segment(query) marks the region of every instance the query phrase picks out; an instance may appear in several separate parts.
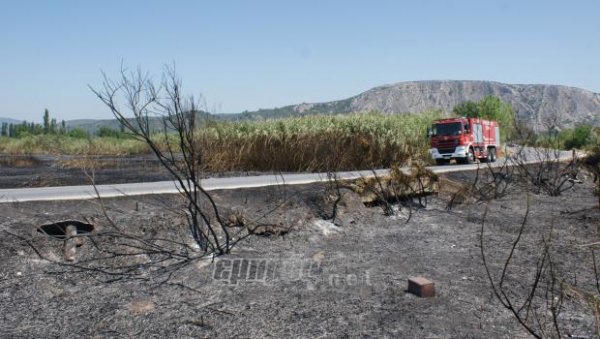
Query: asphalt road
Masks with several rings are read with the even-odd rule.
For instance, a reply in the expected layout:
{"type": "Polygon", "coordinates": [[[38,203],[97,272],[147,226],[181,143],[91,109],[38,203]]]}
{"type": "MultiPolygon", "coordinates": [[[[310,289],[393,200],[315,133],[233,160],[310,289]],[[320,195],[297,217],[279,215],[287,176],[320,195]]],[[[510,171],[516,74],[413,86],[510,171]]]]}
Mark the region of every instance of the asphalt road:
{"type": "MultiPolygon", "coordinates": [[[[131,183],[126,184],[96,185],[97,193],[92,185],[7,189],[0,189],[0,203],[36,201],[72,200],[92,199],[97,198],[98,194],[103,198],[126,196],[158,194],[171,194],[178,193],[180,188],[175,181],[161,181],[159,182],[131,183]]],[[[327,173],[300,173],[298,174],[266,175],[222,178],[209,178],[201,181],[202,186],[207,190],[235,189],[279,185],[295,185],[321,182],[329,180],[327,173]]],[[[489,164],[483,163],[459,165],[432,166],[427,168],[438,174],[459,171],[475,170],[479,167],[486,168],[489,164]]],[[[361,171],[341,172],[337,173],[338,178],[350,180],[365,177],[365,178],[384,175],[388,173],[389,169],[380,169],[373,171],[361,171]]],[[[572,157],[572,153],[563,151],[560,155],[563,160],[572,157]]],[[[540,161],[534,156],[530,156],[525,163],[534,163],[540,161]]],[[[505,162],[505,158],[499,158],[497,162],[489,165],[500,166],[505,162]]]]}
{"type": "MultiPolygon", "coordinates": [[[[299,174],[267,175],[222,178],[209,178],[201,181],[202,186],[207,190],[233,189],[279,185],[298,185],[325,181],[329,180],[326,173],[301,173],[299,174]]],[[[70,186],[8,189],[0,189],[0,203],[36,201],[69,200],[77,200],[97,198],[97,194],[92,185],[70,186]]],[[[173,181],[161,181],[159,182],[131,183],[125,184],[101,185],[96,186],[99,195],[104,198],[112,197],[157,194],[173,194],[179,192],[179,185],[173,181]]],[[[379,176],[387,174],[390,170],[384,169],[374,171],[364,171],[342,172],[337,173],[338,178],[351,180],[363,177],[373,177],[375,174],[379,176]]],[[[472,164],[470,165],[456,165],[436,166],[428,167],[435,173],[443,173],[455,171],[475,170],[479,166],[487,166],[487,164],[472,164]]],[[[501,158],[495,165],[502,164],[501,158]]]]}

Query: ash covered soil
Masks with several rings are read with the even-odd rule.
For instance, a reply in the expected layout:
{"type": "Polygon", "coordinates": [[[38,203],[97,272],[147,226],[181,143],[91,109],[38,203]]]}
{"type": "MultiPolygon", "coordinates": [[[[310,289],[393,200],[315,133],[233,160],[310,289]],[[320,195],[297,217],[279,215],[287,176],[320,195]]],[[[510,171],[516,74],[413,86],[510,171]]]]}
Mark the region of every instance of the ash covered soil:
{"type": "Polygon", "coordinates": [[[120,183],[170,180],[169,175],[155,158],[151,156],[99,156],[95,157],[77,156],[17,155],[0,155],[0,189],[5,188],[35,187],[77,185],[87,185],[91,183],[90,175],[93,175],[96,184],[116,184],[120,183]]]}
{"type": "MultiPolygon", "coordinates": [[[[117,156],[62,156],[40,155],[0,155],[0,189],[9,188],[85,185],[91,184],[93,175],[93,182],[99,185],[106,184],[115,184],[172,180],[172,176],[168,172],[153,155],[117,156]]],[[[207,177],[237,176],[261,174],[268,174],[260,172],[226,172],[208,174],[207,177]]]]}
{"type": "MultiPolygon", "coordinates": [[[[151,271],[161,254],[118,256],[94,266],[93,257],[107,257],[97,248],[108,248],[121,253],[119,238],[101,235],[114,228],[107,216],[120,228],[145,239],[169,238],[187,246],[192,243],[178,208],[183,202],[175,195],[104,200],[106,215],[98,201],[48,202],[0,205],[0,338],[98,337],[189,338],[239,337],[248,338],[322,337],[488,338],[527,337],[526,333],[494,297],[481,259],[480,234],[484,210],[488,207],[483,244],[494,275],[499,272],[524,218],[528,199],[531,207],[526,228],[517,249],[509,283],[515,296],[525,292],[534,271],[543,234],[553,225],[553,261],[563,277],[582,289],[595,290],[591,252],[578,246],[597,241],[600,216],[590,177],[558,197],[529,193],[517,186],[505,196],[487,203],[463,199],[447,210],[454,188],[469,183],[473,176],[462,173],[441,178],[448,183],[437,195],[428,196],[426,207],[412,208],[398,203],[393,216],[384,215],[380,206],[365,207],[358,195],[344,188],[336,223],[325,220],[331,206],[330,191],[321,185],[264,188],[213,192],[223,214],[242,215],[260,225],[229,254],[212,260],[194,259],[177,266],[174,258],[166,258],[164,271],[151,271]],[[64,220],[82,220],[94,225],[94,233],[84,237],[73,263],[64,261],[63,242],[38,232],[38,226],[64,220]],[[436,297],[420,298],[407,292],[407,278],[420,275],[435,282],[436,297]],[[239,274],[245,264],[267,267],[265,275],[239,274]],[[115,273],[111,269],[140,263],[133,271],[115,273]]],[[[594,331],[594,319],[584,302],[566,301],[560,320],[569,335],[586,335],[594,331]]]]}

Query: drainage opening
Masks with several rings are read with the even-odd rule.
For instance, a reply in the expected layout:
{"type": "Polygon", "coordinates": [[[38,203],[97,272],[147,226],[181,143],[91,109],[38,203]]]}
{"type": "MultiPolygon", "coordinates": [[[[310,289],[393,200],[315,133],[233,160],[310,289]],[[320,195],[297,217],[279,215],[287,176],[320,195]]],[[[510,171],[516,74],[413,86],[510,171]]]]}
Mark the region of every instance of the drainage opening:
{"type": "Polygon", "coordinates": [[[91,224],[79,221],[71,220],[67,220],[45,225],[38,227],[38,232],[49,236],[56,239],[63,240],[67,238],[67,227],[72,226],[76,228],[78,234],[84,234],[92,232],[94,230],[94,226],[91,224]]]}
{"type": "Polygon", "coordinates": [[[391,204],[399,204],[403,206],[420,207],[424,207],[424,200],[426,205],[426,199],[435,193],[429,192],[421,193],[399,195],[391,195],[385,198],[381,197],[376,197],[371,200],[363,202],[366,207],[371,208],[375,207],[379,207],[391,204]]]}

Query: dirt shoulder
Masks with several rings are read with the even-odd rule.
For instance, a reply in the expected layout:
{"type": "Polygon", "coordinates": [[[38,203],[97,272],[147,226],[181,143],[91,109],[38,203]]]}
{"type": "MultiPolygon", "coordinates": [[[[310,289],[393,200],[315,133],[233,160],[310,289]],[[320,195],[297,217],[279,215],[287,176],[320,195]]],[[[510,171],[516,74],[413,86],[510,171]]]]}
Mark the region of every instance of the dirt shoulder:
{"type": "MultiPolygon", "coordinates": [[[[528,281],[542,235],[551,222],[554,227],[556,265],[571,282],[575,271],[577,287],[594,288],[589,251],[581,251],[577,246],[598,239],[597,225],[600,218],[591,180],[587,179],[559,197],[524,194],[519,189],[489,203],[458,203],[447,209],[451,193],[430,196],[426,207],[409,210],[407,206],[396,205],[397,215],[384,216],[380,207],[365,208],[358,197],[349,193],[344,197],[336,225],[324,219],[324,186],[312,185],[221,191],[213,193],[218,204],[254,220],[261,219],[263,224],[282,226],[284,235],[265,233],[248,237],[231,254],[214,260],[199,260],[162,275],[146,275],[142,266],[135,276],[106,282],[108,275],[64,265],[60,242],[37,232],[37,226],[66,219],[88,220],[104,228],[110,227],[95,201],[0,204],[0,285],[1,337],[174,337],[249,337],[362,337],[494,338],[525,336],[524,331],[493,296],[481,259],[480,234],[483,211],[488,207],[484,242],[492,268],[500,268],[521,222],[529,199],[531,223],[524,232],[512,285],[516,294],[521,293],[528,281]],[[405,291],[410,276],[423,276],[435,282],[435,298],[420,298],[405,291]],[[240,274],[242,265],[267,266],[264,276],[240,274]],[[40,254],[55,261],[40,259],[40,254]]],[[[117,224],[149,235],[165,237],[182,225],[170,209],[181,203],[175,195],[105,200],[107,212],[117,224]]],[[[586,313],[582,304],[565,304],[565,322],[581,335],[593,330],[595,320],[586,313]]],[[[79,250],[83,256],[95,251],[91,239],[87,239],[79,250]]],[[[458,185],[471,180],[463,176],[445,177],[458,185]]],[[[110,241],[100,237],[94,241],[110,241]]]]}

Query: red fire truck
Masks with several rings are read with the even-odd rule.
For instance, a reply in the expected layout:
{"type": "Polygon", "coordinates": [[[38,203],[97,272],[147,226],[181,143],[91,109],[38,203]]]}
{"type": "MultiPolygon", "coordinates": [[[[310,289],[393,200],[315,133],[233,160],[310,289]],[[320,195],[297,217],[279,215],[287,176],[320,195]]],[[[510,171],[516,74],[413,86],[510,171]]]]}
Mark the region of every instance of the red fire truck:
{"type": "Polygon", "coordinates": [[[492,162],[496,161],[497,154],[497,150],[500,146],[499,124],[495,121],[491,121],[478,118],[466,118],[465,117],[436,120],[429,131],[430,141],[430,153],[432,157],[438,165],[448,164],[451,159],[455,159],[457,163],[473,163],[478,159],[492,162]]]}

